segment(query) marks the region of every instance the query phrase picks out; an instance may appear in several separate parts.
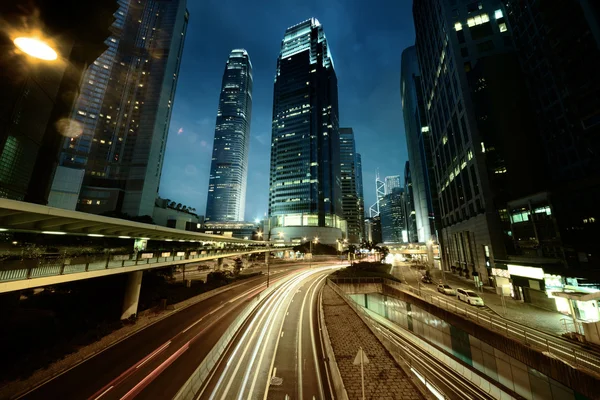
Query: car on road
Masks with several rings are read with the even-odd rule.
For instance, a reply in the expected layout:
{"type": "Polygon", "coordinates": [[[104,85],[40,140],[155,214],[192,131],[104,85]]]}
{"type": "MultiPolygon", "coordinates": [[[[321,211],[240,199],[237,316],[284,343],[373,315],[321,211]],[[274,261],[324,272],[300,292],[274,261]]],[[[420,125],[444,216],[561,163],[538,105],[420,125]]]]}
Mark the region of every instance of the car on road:
{"type": "Polygon", "coordinates": [[[426,283],[433,283],[432,279],[428,276],[427,275],[423,275],[421,278],[421,282],[426,283]]]}
{"type": "Polygon", "coordinates": [[[459,288],[456,291],[458,299],[467,303],[471,305],[484,306],[484,302],[483,300],[478,294],[471,290],[459,288]]]}
{"type": "Polygon", "coordinates": [[[456,295],[456,290],[446,284],[438,284],[437,288],[438,292],[448,295],[456,295]]]}

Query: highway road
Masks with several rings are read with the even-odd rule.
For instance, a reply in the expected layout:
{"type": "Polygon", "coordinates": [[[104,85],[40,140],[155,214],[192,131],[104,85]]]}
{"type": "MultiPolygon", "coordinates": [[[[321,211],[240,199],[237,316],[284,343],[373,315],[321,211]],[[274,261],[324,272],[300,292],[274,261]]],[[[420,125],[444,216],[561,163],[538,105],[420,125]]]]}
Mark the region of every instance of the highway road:
{"type": "MultiPolygon", "coordinates": [[[[144,398],[172,398],[192,373],[235,318],[254,297],[266,287],[266,276],[259,276],[231,286],[229,290],[181,310],[125,339],[20,397],[26,399],[90,399],[94,400],[144,398]]],[[[278,266],[271,273],[270,283],[291,281],[308,269],[306,264],[293,264],[286,266],[278,266]]]]}
{"type": "Polygon", "coordinates": [[[319,291],[326,277],[336,266],[315,268],[302,272],[283,284],[262,302],[237,335],[197,397],[203,399],[329,399],[333,398],[329,381],[329,373],[324,362],[318,315],[318,305],[319,291]]]}

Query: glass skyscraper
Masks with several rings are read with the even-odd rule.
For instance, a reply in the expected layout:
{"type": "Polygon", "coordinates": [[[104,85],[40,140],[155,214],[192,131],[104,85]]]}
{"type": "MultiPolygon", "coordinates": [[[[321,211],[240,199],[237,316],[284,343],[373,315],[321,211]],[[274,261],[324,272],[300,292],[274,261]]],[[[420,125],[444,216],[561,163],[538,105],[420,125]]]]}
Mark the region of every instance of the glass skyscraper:
{"type": "Polygon", "coordinates": [[[247,51],[242,49],[233,49],[230,54],[226,64],[219,103],[215,132],[206,211],[205,221],[244,221],[246,187],[248,171],[248,156],[250,140],[250,127],[252,107],[252,65],[247,51]]]}
{"type": "Polygon", "coordinates": [[[189,15],[185,0],[151,0],[146,2],[121,2],[107,52],[94,62],[94,67],[89,69],[74,114],[80,116],[79,122],[83,124],[83,133],[66,141],[61,158],[61,166],[85,170],[77,207],[81,211],[99,214],[114,213],[135,216],[152,215],[160,181],[170,120],[189,15]]]}
{"type": "Polygon", "coordinates": [[[361,234],[361,225],[364,217],[360,213],[357,187],[356,156],[356,147],[354,137],[354,133],[352,128],[340,128],[340,167],[341,171],[342,203],[344,218],[346,219],[348,232],[348,241],[351,243],[359,243],[361,234]]]}
{"type": "Polygon", "coordinates": [[[364,220],[365,216],[364,203],[363,177],[362,170],[362,158],[360,153],[356,153],[356,158],[355,162],[356,168],[355,170],[356,174],[356,185],[358,201],[359,208],[360,228],[360,242],[365,241],[365,231],[364,220]]]}
{"type": "Polygon", "coordinates": [[[401,183],[401,179],[400,175],[395,175],[393,176],[386,176],[385,179],[385,194],[391,194],[393,190],[393,189],[402,187],[401,183]]]}
{"type": "Polygon", "coordinates": [[[410,175],[412,183],[412,194],[413,208],[415,212],[415,218],[418,242],[425,243],[431,239],[436,233],[435,218],[439,218],[437,191],[432,192],[430,187],[435,187],[433,167],[433,161],[431,155],[431,142],[430,138],[431,132],[426,119],[418,61],[415,47],[411,46],[402,52],[401,73],[401,95],[408,154],[410,165],[410,175]]]}
{"type": "Polygon", "coordinates": [[[318,234],[324,243],[334,243],[346,230],[342,211],[340,169],[340,150],[337,79],[332,58],[322,25],[313,18],[286,29],[277,63],[274,91],[269,206],[272,233],[279,234],[287,240],[318,234]]]}
{"type": "Polygon", "coordinates": [[[404,243],[408,241],[406,225],[406,220],[404,196],[405,196],[403,188],[395,187],[389,193],[385,195],[380,203],[381,231],[383,243],[404,243]]]}

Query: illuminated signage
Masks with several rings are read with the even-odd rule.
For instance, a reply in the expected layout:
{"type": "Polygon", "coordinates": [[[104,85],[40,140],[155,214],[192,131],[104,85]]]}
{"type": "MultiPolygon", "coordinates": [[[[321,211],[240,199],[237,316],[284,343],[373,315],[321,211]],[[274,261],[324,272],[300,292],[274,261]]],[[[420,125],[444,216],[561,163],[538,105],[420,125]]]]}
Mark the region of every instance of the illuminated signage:
{"type": "Polygon", "coordinates": [[[543,280],[544,278],[544,272],[542,268],[530,267],[508,264],[508,270],[510,275],[514,275],[529,278],[543,280]]]}

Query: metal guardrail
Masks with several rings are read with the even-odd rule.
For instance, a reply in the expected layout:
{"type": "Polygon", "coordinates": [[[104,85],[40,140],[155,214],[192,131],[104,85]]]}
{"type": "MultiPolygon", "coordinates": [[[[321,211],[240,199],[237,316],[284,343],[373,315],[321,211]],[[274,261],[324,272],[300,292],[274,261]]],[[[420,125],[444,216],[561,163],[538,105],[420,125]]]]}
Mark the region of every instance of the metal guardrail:
{"type": "MultiPolygon", "coordinates": [[[[263,249],[240,251],[207,250],[187,251],[164,251],[148,252],[144,251],[130,254],[108,255],[100,257],[67,257],[43,259],[35,263],[31,262],[25,262],[31,260],[0,263],[0,282],[6,282],[62,275],[108,269],[115,269],[143,265],[149,265],[168,262],[182,261],[182,264],[202,260],[265,252],[269,250],[263,249]],[[19,268],[14,268],[9,264],[24,265],[19,268]]],[[[274,249],[270,247],[270,251],[279,251],[274,249]]]]}
{"type": "Polygon", "coordinates": [[[561,360],[575,367],[584,369],[600,375],[600,356],[593,354],[590,350],[561,338],[537,330],[490,313],[480,311],[477,307],[426,291],[417,289],[385,278],[338,278],[332,281],[339,283],[377,283],[373,280],[379,280],[385,292],[385,286],[414,295],[429,303],[459,315],[466,317],[480,325],[526,344],[531,347],[561,360]]]}
{"type": "MultiPolygon", "coordinates": [[[[384,345],[385,338],[380,337],[377,333],[376,330],[371,327],[370,317],[366,312],[356,305],[356,304],[339,286],[334,283],[337,279],[327,279],[327,284],[340,296],[370,329],[384,345]]],[[[451,399],[442,393],[442,391],[435,382],[430,382],[427,377],[422,376],[424,375],[419,376],[415,374],[410,374],[409,371],[413,371],[413,361],[411,357],[401,357],[405,365],[400,364],[402,368],[407,374],[416,383],[422,383],[421,390],[426,389],[429,383],[438,393],[442,394],[443,399],[451,399]],[[419,379],[419,377],[423,377],[424,382],[419,379]],[[415,380],[418,378],[419,382],[415,380]]],[[[337,278],[340,279],[348,279],[346,278],[337,278]]],[[[365,279],[371,279],[370,277],[365,279]]]]}
{"type": "Polygon", "coordinates": [[[413,373],[426,388],[430,390],[434,389],[436,393],[446,399],[495,399],[494,393],[505,399],[516,399],[511,394],[507,393],[493,382],[486,379],[488,383],[486,391],[481,384],[475,383],[483,377],[478,375],[479,379],[474,382],[470,382],[471,376],[476,374],[467,372],[465,368],[448,365],[442,360],[437,359],[429,349],[421,347],[416,341],[421,340],[411,332],[408,334],[415,338],[408,340],[399,335],[376,319],[364,308],[358,305],[333,282],[328,282],[330,287],[346,300],[350,306],[370,329],[394,358],[398,358],[408,366],[408,370],[413,373]],[[440,391],[440,386],[446,389],[440,391]],[[451,391],[453,396],[448,397],[451,391]]]}

